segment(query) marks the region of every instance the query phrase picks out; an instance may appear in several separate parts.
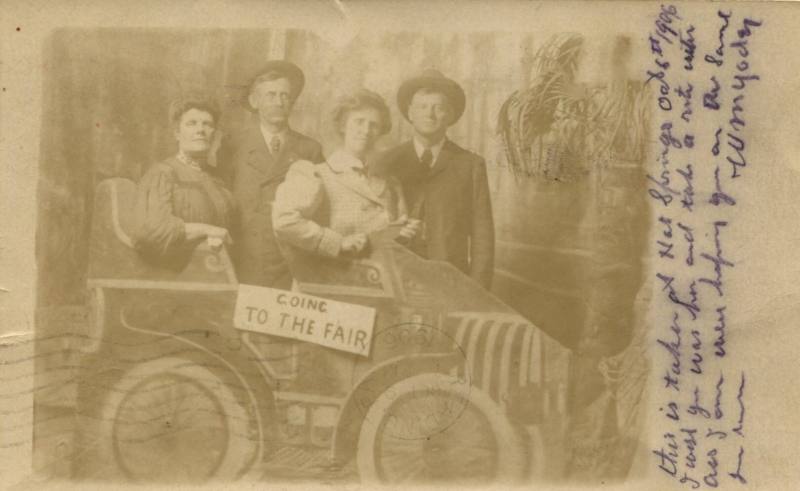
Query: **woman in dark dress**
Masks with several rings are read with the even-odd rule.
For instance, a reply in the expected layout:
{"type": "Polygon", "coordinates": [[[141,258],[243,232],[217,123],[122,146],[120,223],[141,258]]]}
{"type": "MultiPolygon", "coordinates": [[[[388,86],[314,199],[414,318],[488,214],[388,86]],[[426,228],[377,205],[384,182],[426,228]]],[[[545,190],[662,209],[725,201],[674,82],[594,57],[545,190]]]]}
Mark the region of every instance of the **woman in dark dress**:
{"type": "Polygon", "coordinates": [[[230,242],[229,230],[235,216],[235,207],[232,195],[219,180],[207,172],[207,160],[215,132],[219,111],[212,101],[198,96],[174,102],[170,108],[170,117],[178,147],[178,154],[155,164],[144,174],[138,186],[135,215],[136,223],[132,238],[134,246],[146,259],[160,265],[179,268],[186,263],[195,247],[205,240],[213,248],[219,248],[224,242],[230,242]]]}

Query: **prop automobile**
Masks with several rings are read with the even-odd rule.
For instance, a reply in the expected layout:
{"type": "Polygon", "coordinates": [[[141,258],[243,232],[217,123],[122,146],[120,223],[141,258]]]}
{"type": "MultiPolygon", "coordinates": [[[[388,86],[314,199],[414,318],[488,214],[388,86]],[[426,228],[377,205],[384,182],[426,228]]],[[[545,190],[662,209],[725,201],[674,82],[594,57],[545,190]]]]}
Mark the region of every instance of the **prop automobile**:
{"type": "MultiPolygon", "coordinates": [[[[526,479],[543,473],[551,444],[563,426],[564,382],[551,366],[565,360],[565,350],[490,293],[449,264],[421,259],[393,240],[392,229],[371,237],[372,249],[365,259],[346,261],[292,256],[291,264],[299,295],[375,308],[373,326],[343,326],[369,333],[369,351],[359,354],[318,344],[236,328],[233,321],[239,287],[227,251],[200,246],[179,270],[157,268],[142,261],[131,246],[129,235],[135,184],[122,178],[100,182],[95,197],[88,282],[91,316],[91,342],[85,347],[79,401],[81,456],[75,463],[78,475],[95,478],[123,477],[137,481],[196,481],[281,477],[328,476],[385,482],[526,479]]],[[[296,291],[281,299],[302,308],[296,291]]]]}

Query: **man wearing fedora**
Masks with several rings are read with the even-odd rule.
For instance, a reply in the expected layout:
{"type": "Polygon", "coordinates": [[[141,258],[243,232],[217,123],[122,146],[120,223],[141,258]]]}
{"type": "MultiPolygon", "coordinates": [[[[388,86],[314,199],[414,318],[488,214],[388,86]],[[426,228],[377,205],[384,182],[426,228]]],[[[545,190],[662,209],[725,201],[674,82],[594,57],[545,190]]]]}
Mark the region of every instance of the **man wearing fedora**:
{"type": "Polygon", "coordinates": [[[240,207],[238,225],[233,232],[237,274],[239,282],[276,288],[289,289],[293,280],[274,236],[271,215],[271,209],[277,187],[282,183],[291,164],[299,159],[318,163],[324,160],[321,143],[290,128],[288,122],[293,105],[303,88],[305,80],[302,70],[290,61],[272,60],[255,73],[250,82],[244,106],[256,115],[254,124],[245,131],[222,142],[218,156],[219,171],[229,183],[240,207]]]}
{"type": "Polygon", "coordinates": [[[431,69],[405,81],[398,90],[397,101],[400,111],[413,127],[414,134],[411,140],[388,151],[382,156],[380,165],[399,179],[402,184],[411,218],[422,219],[422,228],[410,245],[411,249],[423,257],[448,261],[488,289],[492,281],[494,256],[494,227],[485,161],[482,157],[459,146],[446,137],[447,129],[459,119],[465,109],[465,93],[459,84],[436,70],[431,69]]]}

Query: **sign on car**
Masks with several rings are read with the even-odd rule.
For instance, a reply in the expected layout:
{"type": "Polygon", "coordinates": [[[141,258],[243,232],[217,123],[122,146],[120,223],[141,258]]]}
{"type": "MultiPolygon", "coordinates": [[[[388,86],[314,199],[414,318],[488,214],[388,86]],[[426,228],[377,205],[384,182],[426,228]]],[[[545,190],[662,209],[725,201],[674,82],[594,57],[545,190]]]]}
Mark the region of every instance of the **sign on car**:
{"type": "Polygon", "coordinates": [[[327,299],[297,292],[240,284],[234,314],[234,324],[237,328],[282,337],[304,341],[365,356],[369,355],[376,313],[374,308],[327,299]]]}

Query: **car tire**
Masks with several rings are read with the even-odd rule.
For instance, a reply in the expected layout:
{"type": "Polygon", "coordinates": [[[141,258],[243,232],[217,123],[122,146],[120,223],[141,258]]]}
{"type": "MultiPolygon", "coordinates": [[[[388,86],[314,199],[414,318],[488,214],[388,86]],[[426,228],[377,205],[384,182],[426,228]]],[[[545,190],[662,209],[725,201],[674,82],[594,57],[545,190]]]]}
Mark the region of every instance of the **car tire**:
{"type": "Polygon", "coordinates": [[[256,402],[243,379],[210,356],[198,353],[183,357],[164,357],[141,362],[122,374],[108,390],[99,407],[97,432],[98,458],[129,480],[139,482],[206,482],[212,480],[228,481],[240,478],[260,458],[263,444],[263,428],[257,412],[256,402]]]}
{"type": "Polygon", "coordinates": [[[525,448],[519,435],[500,407],[484,392],[448,375],[432,373],[413,376],[396,383],[381,394],[367,412],[359,436],[357,452],[357,466],[362,483],[379,482],[390,484],[415,481],[426,484],[445,484],[460,481],[473,483],[519,482],[524,479],[528,466],[525,448]],[[442,415],[431,417],[435,412],[442,415]]]}

